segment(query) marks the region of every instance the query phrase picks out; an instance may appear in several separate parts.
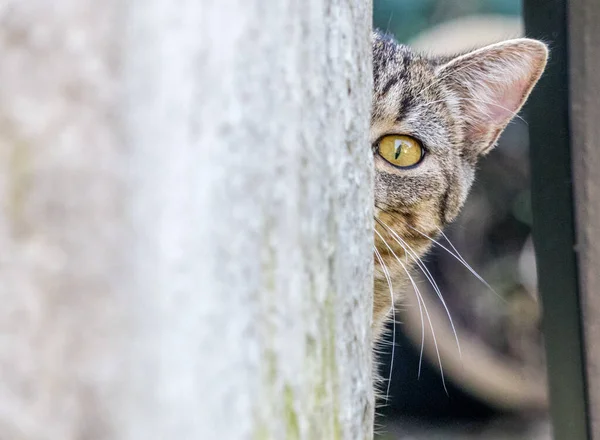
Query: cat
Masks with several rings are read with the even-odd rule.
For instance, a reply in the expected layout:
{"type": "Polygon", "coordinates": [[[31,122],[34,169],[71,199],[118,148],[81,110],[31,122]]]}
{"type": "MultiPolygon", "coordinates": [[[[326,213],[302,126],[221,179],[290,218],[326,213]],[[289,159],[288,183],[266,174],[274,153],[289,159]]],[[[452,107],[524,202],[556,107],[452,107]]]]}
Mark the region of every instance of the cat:
{"type": "Polygon", "coordinates": [[[375,31],[372,36],[374,82],[370,138],[374,156],[375,176],[375,265],[373,311],[373,333],[375,347],[380,340],[387,320],[391,317],[394,303],[413,287],[410,273],[417,265],[416,261],[426,253],[443,229],[457,217],[473,183],[478,159],[493,149],[502,131],[521,108],[544,70],[548,56],[548,47],[540,41],[524,38],[504,41],[452,57],[432,57],[414,52],[407,46],[397,43],[391,36],[375,31]]]}

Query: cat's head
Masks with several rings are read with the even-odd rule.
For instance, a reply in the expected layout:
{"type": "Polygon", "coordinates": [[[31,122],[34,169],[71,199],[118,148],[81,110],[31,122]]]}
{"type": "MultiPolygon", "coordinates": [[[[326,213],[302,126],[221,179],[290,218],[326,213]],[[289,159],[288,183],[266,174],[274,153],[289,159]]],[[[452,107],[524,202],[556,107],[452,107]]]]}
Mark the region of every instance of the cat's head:
{"type": "MultiPolygon", "coordinates": [[[[370,133],[376,171],[375,184],[375,208],[377,219],[385,224],[392,223],[399,238],[410,241],[419,254],[428,242],[422,234],[434,234],[455,218],[463,205],[472,183],[478,159],[493,148],[500,134],[522,106],[545,67],[548,52],[544,43],[529,39],[517,39],[495,44],[454,57],[430,57],[417,53],[380,33],[373,33],[374,90],[371,129],[370,133]]],[[[379,250],[387,254],[385,247],[376,238],[379,250]]],[[[385,230],[385,226],[378,222],[378,230],[385,230]]]]}
{"type": "Polygon", "coordinates": [[[375,32],[373,39],[374,85],[370,136],[374,155],[375,172],[375,232],[376,254],[374,304],[374,327],[376,335],[380,333],[384,319],[391,307],[392,277],[394,292],[406,285],[409,268],[430,247],[431,239],[456,217],[464,203],[473,181],[478,159],[493,148],[500,134],[522,106],[545,67],[548,51],[543,43],[528,39],[516,39],[492,45],[455,57],[429,57],[415,52],[384,35],[375,32]]]}

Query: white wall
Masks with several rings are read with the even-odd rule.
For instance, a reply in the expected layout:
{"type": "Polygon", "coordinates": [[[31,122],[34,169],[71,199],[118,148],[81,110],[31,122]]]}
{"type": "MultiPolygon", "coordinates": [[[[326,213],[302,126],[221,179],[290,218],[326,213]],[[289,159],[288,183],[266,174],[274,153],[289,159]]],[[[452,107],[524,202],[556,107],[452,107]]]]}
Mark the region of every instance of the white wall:
{"type": "Polygon", "coordinates": [[[371,439],[372,411],[369,333],[372,253],[371,156],[367,138],[371,87],[370,44],[371,3],[334,0],[291,1],[192,0],[106,0],[0,1],[0,360],[0,437],[14,439],[308,439],[371,439]]]}

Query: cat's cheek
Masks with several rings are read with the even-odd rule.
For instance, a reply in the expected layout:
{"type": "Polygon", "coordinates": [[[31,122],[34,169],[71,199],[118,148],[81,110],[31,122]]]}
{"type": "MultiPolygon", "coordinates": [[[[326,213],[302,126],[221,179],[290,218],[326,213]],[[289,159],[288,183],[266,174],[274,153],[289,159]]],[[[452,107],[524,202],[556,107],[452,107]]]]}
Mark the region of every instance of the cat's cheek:
{"type": "Polygon", "coordinates": [[[451,186],[453,189],[447,196],[445,213],[444,214],[444,224],[451,224],[459,215],[467,199],[474,181],[475,173],[474,167],[470,165],[464,165],[460,170],[461,172],[455,174],[451,186]]]}

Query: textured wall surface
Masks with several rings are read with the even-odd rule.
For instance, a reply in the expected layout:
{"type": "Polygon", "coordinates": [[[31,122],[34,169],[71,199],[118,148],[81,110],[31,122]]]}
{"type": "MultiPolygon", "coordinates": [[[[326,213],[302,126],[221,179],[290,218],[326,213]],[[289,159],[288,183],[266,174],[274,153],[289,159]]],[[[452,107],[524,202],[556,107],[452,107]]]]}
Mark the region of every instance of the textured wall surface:
{"type": "Polygon", "coordinates": [[[257,0],[132,0],[128,2],[80,0],[0,0],[0,350],[0,439],[216,439],[371,439],[372,407],[369,330],[372,281],[372,160],[367,138],[371,87],[370,46],[371,3],[327,0],[265,2],[257,0]]]}

